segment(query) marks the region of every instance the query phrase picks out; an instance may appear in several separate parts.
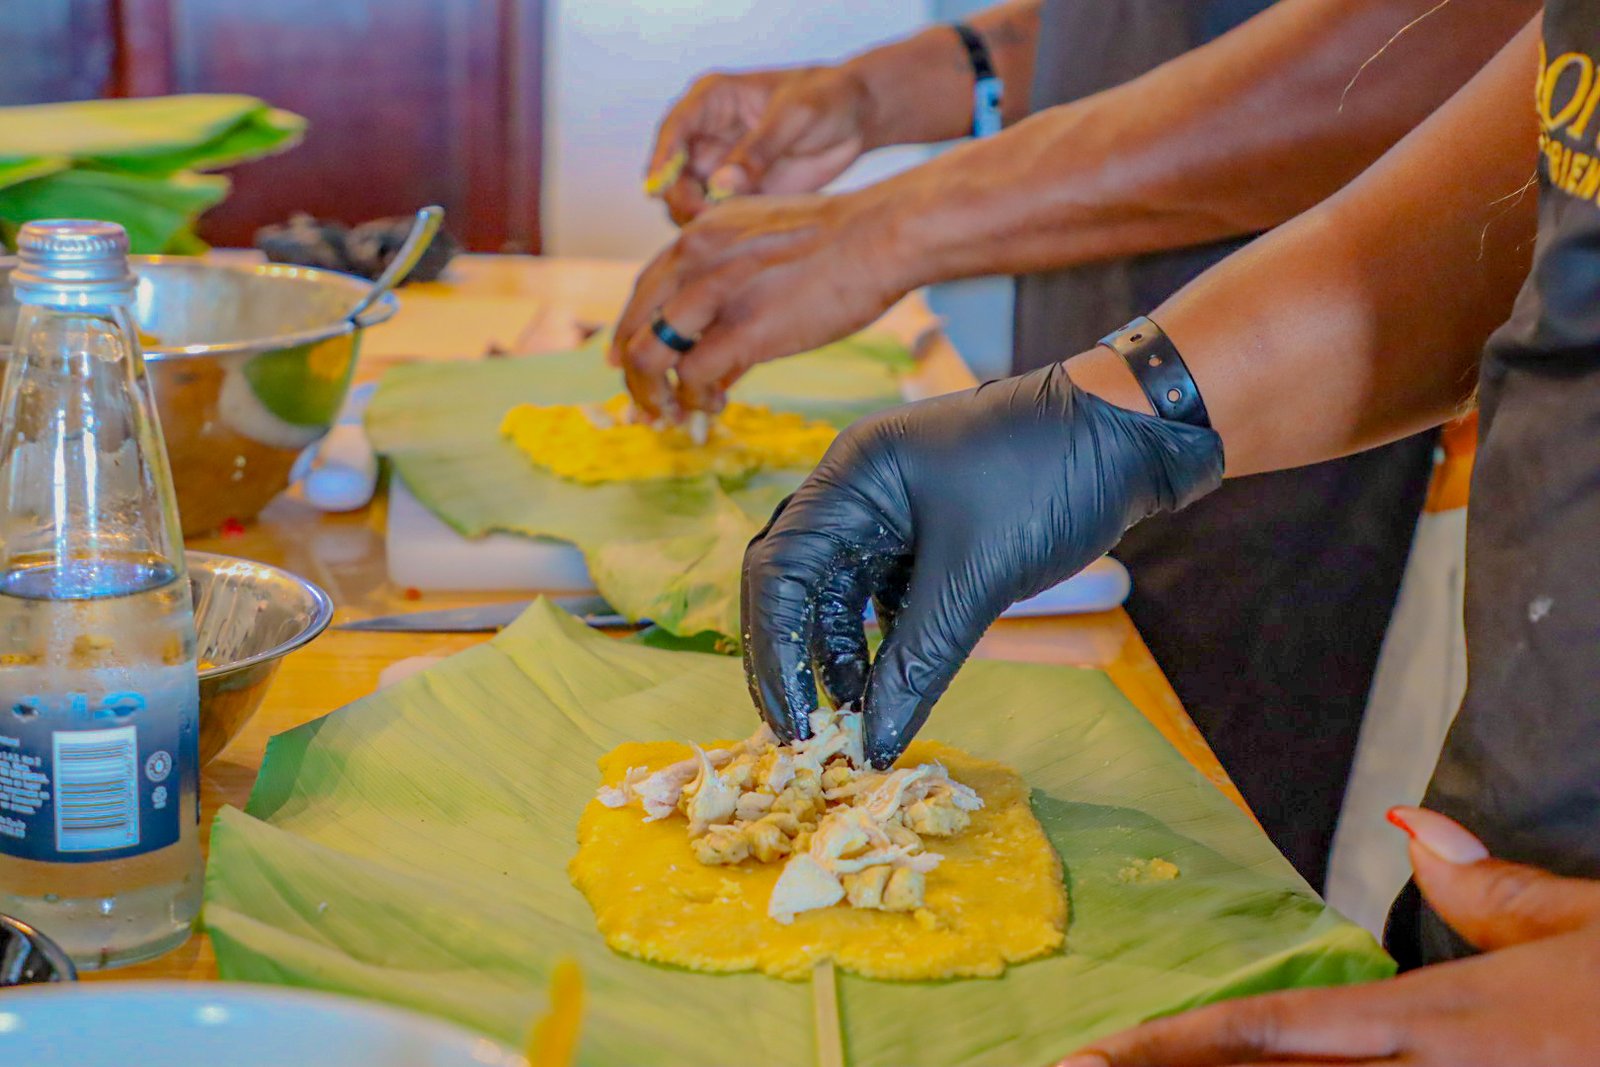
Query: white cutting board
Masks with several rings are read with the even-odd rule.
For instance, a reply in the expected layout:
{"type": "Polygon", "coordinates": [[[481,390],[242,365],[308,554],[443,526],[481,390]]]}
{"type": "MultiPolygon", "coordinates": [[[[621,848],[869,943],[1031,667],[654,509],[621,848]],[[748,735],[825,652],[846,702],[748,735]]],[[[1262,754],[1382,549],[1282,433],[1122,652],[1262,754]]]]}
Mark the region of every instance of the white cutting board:
{"type": "MultiPolygon", "coordinates": [[[[569,544],[498,533],[474,541],[464,538],[426,509],[397,477],[390,486],[387,549],[390,577],[399,586],[425,591],[589,594],[595,590],[580,552],[569,544]]],[[[1105,556],[1066,582],[1013,606],[1004,615],[1014,617],[1080,613],[1107,610],[1122,603],[1130,591],[1130,580],[1126,569],[1117,561],[1105,556]]]]}
{"type": "Polygon", "coordinates": [[[386,550],[390,577],[397,585],[421,591],[591,593],[595,591],[581,553],[568,543],[509,534],[492,534],[476,540],[465,538],[430,512],[397,476],[391,479],[386,534],[386,550]]]}

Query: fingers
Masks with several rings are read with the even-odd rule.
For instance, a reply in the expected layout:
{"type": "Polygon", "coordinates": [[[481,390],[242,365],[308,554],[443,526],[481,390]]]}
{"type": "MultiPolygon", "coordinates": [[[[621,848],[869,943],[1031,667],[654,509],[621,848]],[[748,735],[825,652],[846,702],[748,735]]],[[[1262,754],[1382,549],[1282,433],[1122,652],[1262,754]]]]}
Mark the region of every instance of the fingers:
{"type": "Polygon", "coordinates": [[[875,767],[883,768],[892,764],[923,725],[929,713],[984,632],[1005,607],[983,590],[962,590],[952,578],[953,570],[932,561],[919,549],[902,607],[895,615],[872,668],[865,707],[866,755],[875,767]]]}
{"type": "MultiPolygon", "coordinates": [[[[776,345],[769,338],[796,331],[793,317],[803,312],[780,291],[760,314],[744,312],[746,332],[737,332],[723,314],[734,301],[745,302],[744,290],[769,276],[810,232],[805,224],[795,224],[783,213],[726,209],[696,222],[642,271],[616,328],[607,360],[623,369],[627,388],[642,411],[650,417],[678,418],[680,409],[716,411],[727,386],[755,360],[790,354],[799,347],[776,345]],[[681,354],[660,341],[649,327],[658,311],[678,333],[695,338],[717,324],[722,328],[700,339],[691,353],[681,354]]],[[[763,286],[772,298],[776,283],[763,286]]]]}
{"type": "MultiPolygon", "coordinates": [[[[657,337],[652,326],[656,312],[678,333],[690,338],[700,338],[717,320],[725,299],[746,280],[747,269],[735,264],[717,270],[665,297],[621,346],[620,359],[628,389],[635,401],[648,415],[675,418],[684,410],[714,411],[719,375],[709,380],[698,376],[692,383],[686,380],[686,370],[700,349],[701,339],[689,353],[679,353],[657,337]]],[[[711,346],[716,355],[729,349],[732,338],[724,338],[721,344],[711,346]]],[[[652,286],[652,292],[662,291],[652,286]]]]}
{"type": "Polygon", "coordinates": [[[707,194],[713,202],[737,195],[745,195],[761,190],[767,174],[774,164],[789,154],[796,144],[816,122],[818,117],[813,106],[803,102],[791,101],[785,106],[770,106],[748,134],[734,144],[721,165],[712,172],[707,183],[707,194]]]}
{"type": "Polygon", "coordinates": [[[686,225],[705,211],[709,205],[706,199],[704,188],[699,181],[689,177],[682,177],[666,188],[662,195],[672,221],[681,227],[686,225]]]}
{"type": "Polygon", "coordinates": [[[834,707],[856,706],[864,698],[870,659],[864,626],[865,607],[887,566],[888,557],[873,555],[860,561],[860,566],[841,568],[825,583],[818,597],[817,620],[810,653],[825,694],[834,707]]]}
{"type": "Polygon", "coordinates": [[[698,137],[691,143],[684,168],[660,195],[667,205],[669,214],[675,223],[681,227],[686,226],[715,203],[708,197],[706,181],[712,170],[719,166],[733,143],[720,138],[698,137]]]}
{"type": "Polygon", "coordinates": [[[734,81],[726,75],[710,74],[696,79],[682,96],[668,111],[658,128],[646,172],[644,187],[647,196],[661,196],[687,174],[697,185],[716,166],[743,129],[734,97],[738,90],[734,81]],[[707,142],[714,146],[720,143],[721,149],[708,156],[707,142]]]}
{"type": "Polygon", "coordinates": [[[891,636],[897,619],[904,606],[908,593],[912,570],[912,557],[899,557],[888,566],[873,597],[874,609],[881,636],[886,640],[891,636]]]}
{"type": "Polygon", "coordinates": [[[751,542],[744,559],[742,586],[742,614],[747,680],[763,716],[782,739],[803,736],[808,716],[817,706],[811,652],[828,641],[817,631],[824,598],[842,662],[823,671],[828,684],[847,694],[852,683],[852,668],[842,660],[852,656],[864,656],[864,639],[849,631],[842,621],[853,603],[858,617],[871,583],[871,559],[889,549],[884,526],[856,496],[821,485],[810,479],[775,516],[768,529],[751,542]]]}
{"type": "Polygon", "coordinates": [[[1394,808],[1389,818],[1412,838],[1411,855],[1418,885],[1439,916],[1472,944],[1485,951],[1569,933],[1600,922],[1600,882],[1556,876],[1532,867],[1488,858],[1487,849],[1463,827],[1444,816],[1422,808],[1394,808]]]}
{"type": "Polygon", "coordinates": [[[1233,1001],[1150,1023],[1099,1042],[1060,1062],[1056,1067],[1266,1067],[1272,1063],[1343,1064],[1391,1061],[1405,1051],[1403,1033],[1390,1007],[1395,987],[1391,982],[1367,986],[1290,992],[1233,1001]]]}
{"type": "Polygon", "coordinates": [[[783,329],[788,322],[784,307],[744,312],[751,317],[740,323],[717,322],[702,338],[692,351],[679,359],[675,368],[677,380],[676,401],[684,410],[717,410],[731,385],[753,366],[793,354],[803,347],[794,343],[777,343],[773,335],[789,332],[783,329]]]}
{"type": "Polygon", "coordinates": [[[771,657],[765,656],[758,660],[755,623],[763,610],[753,602],[758,581],[766,588],[765,573],[752,574],[757,549],[792,502],[793,493],[779,502],[767,523],[751,540],[742,561],[740,597],[742,654],[747,686],[759,714],[781,741],[788,742],[809,736],[809,708],[803,709],[806,713],[795,717],[796,711],[782,695],[773,699],[768,698],[767,690],[770,684],[766,673],[771,657]]]}
{"type": "Polygon", "coordinates": [[[742,631],[744,635],[747,684],[766,722],[782,741],[806,737],[809,714],[817,707],[815,682],[809,661],[817,593],[840,549],[836,542],[821,533],[777,535],[770,529],[747,547],[742,574],[742,631]]]}

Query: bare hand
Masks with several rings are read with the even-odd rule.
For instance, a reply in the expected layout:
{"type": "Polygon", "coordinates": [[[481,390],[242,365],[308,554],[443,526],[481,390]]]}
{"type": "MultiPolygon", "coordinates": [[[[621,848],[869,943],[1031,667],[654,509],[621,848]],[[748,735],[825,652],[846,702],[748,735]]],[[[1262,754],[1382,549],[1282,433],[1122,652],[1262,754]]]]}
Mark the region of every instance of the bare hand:
{"type": "Polygon", "coordinates": [[[623,369],[629,392],[647,415],[676,418],[685,410],[719,411],[727,388],[751,366],[829,343],[872,322],[911,287],[897,263],[892,216],[870,189],[842,196],[755,197],[726,203],[691,223],[641,274],[619,322],[609,358],[623,369]],[[656,310],[681,334],[700,337],[692,351],[683,356],[660,342],[649,327],[656,310]]]}
{"type": "Polygon", "coordinates": [[[1556,877],[1529,867],[1489,859],[1483,846],[1457,823],[1423,809],[1397,809],[1392,819],[1412,834],[1411,855],[1418,884],[1440,916],[1486,954],[1472,959],[1428,967],[1391,981],[1341,989],[1296,991],[1234,1001],[1152,1023],[1096,1043],[1057,1067],[1285,1067],[1290,1064],[1384,1064],[1411,1067],[1563,1067],[1593,1064],[1600,1046],[1600,882],[1556,877]]]}
{"type": "Polygon", "coordinates": [[[646,190],[665,199],[673,219],[681,225],[696,217],[718,199],[750,193],[807,193],[821,189],[869,148],[870,100],[863,81],[842,67],[818,66],[734,74],[711,73],[698,79],[667,114],[658,131],[646,181],[646,190]]]}

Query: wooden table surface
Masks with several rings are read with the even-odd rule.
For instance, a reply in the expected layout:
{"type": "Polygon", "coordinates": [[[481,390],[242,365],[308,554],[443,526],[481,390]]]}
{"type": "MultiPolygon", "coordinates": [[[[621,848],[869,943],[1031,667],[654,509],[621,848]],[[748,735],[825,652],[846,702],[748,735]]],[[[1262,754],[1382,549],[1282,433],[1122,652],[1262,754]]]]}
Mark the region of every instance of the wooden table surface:
{"type": "MultiPolygon", "coordinates": [[[[629,263],[471,255],[456,261],[448,282],[409,287],[402,293],[402,313],[371,333],[364,344],[360,378],[375,378],[387,364],[408,359],[477,359],[492,351],[534,351],[565,346],[615,313],[627,293],[635,267],[629,263]]],[[[258,713],[229,747],[202,772],[203,840],[219,806],[246,803],[270,737],[370,694],[384,669],[404,658],[449,655],[487,639],[484,635],[363,633],[331,630],[305,649],[288,657],[258,713]]],[[[292,491],[277,499],[257,522],[239,533],[192,543],[193,548],[242,556],[284,566],[326,588],[338,607],[335,622],[406,610],[458,606],[500,599],[492,595],[429,595],[419,599],[388,582],[384,554],[384,500],[360,512],[336,516],[317,512],[292,491]]],[[[1123,609],[1089,615],[1000,621],[981,642],[978,656],[1101,668],[1189,761],[1243,808],[1243,801],[1188,717],[1123,609]]],[[[886,325],[909,338],[921,337],[918,392],[962,388],[970,379],[942,338],[926,332],[933,320],[919,300],[913,299],[891,313],[886,325]]],[[[85,976],[90,979],[214,979],[218,976],[209,940],[200,934],[174,953],[140,966],[85,976]]]]}

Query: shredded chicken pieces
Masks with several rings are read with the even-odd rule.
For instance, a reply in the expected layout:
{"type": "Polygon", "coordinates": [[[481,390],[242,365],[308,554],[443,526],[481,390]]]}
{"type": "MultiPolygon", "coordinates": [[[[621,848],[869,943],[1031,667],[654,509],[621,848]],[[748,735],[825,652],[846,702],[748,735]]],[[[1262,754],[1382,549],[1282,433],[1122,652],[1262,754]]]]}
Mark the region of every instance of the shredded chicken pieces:
{"type": "Polygon", "coordinates": [[[692,850],[701,863],[711,865],[786,861],[769,901],[768,914],[780,923],[790,923],[795,914],[844,902],[856,908],[913,913],[924,906],[925,877],[943,858],[924,849],[923,837],[950,837],[964,830],[983,801],[974,790],[951,779],[938,762],[878,773],[869,769],[863,755],[860,714],[820,710],[811,715],[811,738],[782,746],[765,726],[745,742],[709,752],[695,746],[694,757],[661,769],[629,768],[622,785],[601,788],[597,798],[608,807],[640,806],[649,822],[680,812],[687,818],[692,850]]]}

